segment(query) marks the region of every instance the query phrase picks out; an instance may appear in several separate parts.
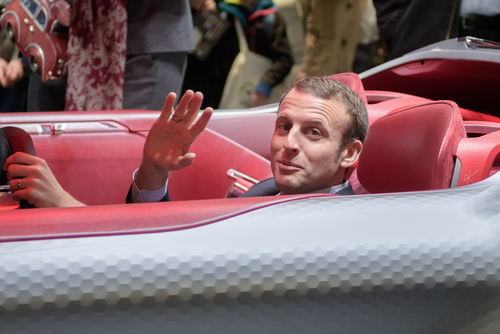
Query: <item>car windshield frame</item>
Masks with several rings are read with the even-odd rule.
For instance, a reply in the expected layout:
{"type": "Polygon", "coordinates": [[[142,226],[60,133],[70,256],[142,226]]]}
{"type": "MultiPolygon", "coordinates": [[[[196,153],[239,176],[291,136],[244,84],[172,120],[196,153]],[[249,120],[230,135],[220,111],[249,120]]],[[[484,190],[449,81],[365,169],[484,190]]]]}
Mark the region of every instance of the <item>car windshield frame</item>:
{"type": "Polygon", "coordinates": [[[34,20],[35,24],[39,27],[41,31],[44,31],[46,26],[48,16],[45,10],[42,6],[34,18],[34,20]],[[39,20],[42,13],[43,13],[44,16],[43,23],[39,20]]]}
{"type": "Polygon", "coordinates": [[[39,1],[33,0],[21,0],[20,3],[21,6],[32,20],[33,23],[43,32],[47,25],[48,14],[45,8],[39,1]],[[42,12],[44,17],[42,21],[41,18],[42,12]]]}
{"type": "Polygon", "coordinates": [[[21,5],[25,10],[31,17],[34,17],[36,13],[41,6],[42,5],[38,2],[34,0],[21,0],[20,3],[21,5]],[[33,10],[32,8],[34,4],[37,7],[33,10]]]}

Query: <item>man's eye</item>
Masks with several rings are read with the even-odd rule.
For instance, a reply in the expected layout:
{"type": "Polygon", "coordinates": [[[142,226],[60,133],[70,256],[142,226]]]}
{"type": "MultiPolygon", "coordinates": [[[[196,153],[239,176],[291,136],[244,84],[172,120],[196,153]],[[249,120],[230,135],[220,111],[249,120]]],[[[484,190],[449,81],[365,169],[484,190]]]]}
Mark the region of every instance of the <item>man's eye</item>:
{"type": "Polygon", "coordinates": [[[316,137],[317,136],[321,136],[321,132],[319,130],[315,129],[311,129],[309,132],[311,135],[316,137]]]}
{"type": "Polygon", "coordinates": [[[288,132],[290,130],[290,126],[287,124],[279,124],[278,127],[279,130],[288,132]]]}

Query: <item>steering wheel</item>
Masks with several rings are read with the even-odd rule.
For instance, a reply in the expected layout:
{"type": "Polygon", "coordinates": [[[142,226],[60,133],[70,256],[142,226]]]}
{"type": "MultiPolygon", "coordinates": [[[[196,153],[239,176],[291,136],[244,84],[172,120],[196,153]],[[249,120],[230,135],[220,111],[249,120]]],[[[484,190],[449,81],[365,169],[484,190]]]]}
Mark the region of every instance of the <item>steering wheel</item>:
{"type": "MultiPolygon", "coordinates": [[[[8,181],[7,176],[7,172],[3,170],[3,167],[7,158],[11,155],[17,152],[24,152],[36,156],[35,149],[30,135],[22,129],[15,127],[4,127],[0,129],[0,184],[7,184],[8,181]]],[[[24,200],[20,200],[20,208],[33,208],[33,206],[24,200]]]]}

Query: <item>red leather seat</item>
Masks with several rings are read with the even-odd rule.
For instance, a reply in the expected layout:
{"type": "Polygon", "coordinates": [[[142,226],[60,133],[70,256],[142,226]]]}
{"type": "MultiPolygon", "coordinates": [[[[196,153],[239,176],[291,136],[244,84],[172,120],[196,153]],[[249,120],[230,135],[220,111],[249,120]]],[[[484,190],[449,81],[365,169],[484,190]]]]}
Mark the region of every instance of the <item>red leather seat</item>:
{"type": "Polygon", "coordinates": [[[371,193],[383,193],[440,189],[450,187],[454,171],[457,148],[461,140],[467,136],[458,106],[452,101],[438,101],[415,106],[386,115],[372,124],[369,133],[359,160],[357,172],[359,181],[363,187],[371,193]]]}
{"type": "Polygon", "coordinates": [[[474,138],[464,138],[460,143],[457,152],[458,157],[461,163],[461,168],[458,185],[459,186],[471,184],[482,180],[497,172],[498,172],[500,163],[500,130],[499,130],[474,138]]]}
{"type": "Polygon", "coordinates": [[[259,181],[273,176],[272,174],[269,161],[250,150],[223,136],[206,128],[196,139],[191,146],[189,151],[197,154],[192,165],[179,171],[172,172],[169,182],[169,193],[172,200],[185,200],[225,198],[235,180],[225,174],[230,169],[234,169],[259,181]]]}
{"type": "Polygon", "coordinates": [[[36,135],[32,136],[38,156],[46,160],[54,175],[63,188],[77,199],[88,205],[117,204],[124,203],[126,195],[131,183],[134,170],[140,165],[145,137],[136,133],[122,132],[104,133],[68,133],[57,135],[36,135]]]}
{"type": "Polygon", "coordinates": [[[365,104],[366,105],[368,104],[363,84],[361,80],[357,74],[355,73],[349,72],[345,72],[347,73],[342,73],[336,74],[329,76],[329,78],[338,80],[339,81],[345,84],[349,87],[360,96],[360,97],[365,104]]]}
{"type": "MultiPolygon", "coordinates": [[[[107,134],[67,134],[56,136],[34,136],[36,147],[40,157],[44,158],[63,188],[76,198],[87,204],[116,204],[123,203],[132,179],[133,171],[139,167],[145,137],[132,133],[109,133],[107,134]]],[[[180,171],[172,172],[169,187],[172,200],[209,199],[224,198],[235,180],[226,175],[228,169],[232,168],[259,180],[272,176],[269,161],[227,138],[207,129],[191,145],[190,151],[195,153],[196,157],[192,165],[180,171]]]]}

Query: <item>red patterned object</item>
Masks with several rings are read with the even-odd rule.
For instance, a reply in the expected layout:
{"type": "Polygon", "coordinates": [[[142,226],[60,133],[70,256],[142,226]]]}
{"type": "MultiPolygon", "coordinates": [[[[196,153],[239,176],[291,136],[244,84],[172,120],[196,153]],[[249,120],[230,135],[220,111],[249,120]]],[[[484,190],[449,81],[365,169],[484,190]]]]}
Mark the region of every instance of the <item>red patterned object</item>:
{"type": "Polygon", "coordinates": [[[69,5],[65,1],[51,0],[11,0],[6,6],[0,20],[1,27],[6,30],[7,36],[13,40],[20,51],[28,61],[32,70],[39,70],[43,81],[54,80],[61,79],[67,75],[67,52],[69,13],[69,5]]]}
{"type": "Polygon", "coordinates": [[[126,0],[72,0],[70,4],[72,13],[69,25],[68,55],[69,59],[68,68],[68,79],[65,110],[72,111],[95,110],[117,110],[122,108],[127,26],[126,0]]]}

